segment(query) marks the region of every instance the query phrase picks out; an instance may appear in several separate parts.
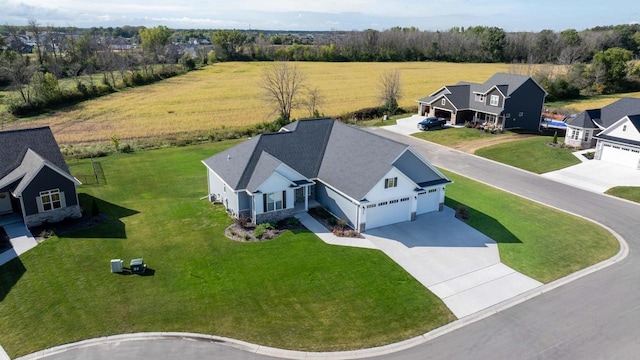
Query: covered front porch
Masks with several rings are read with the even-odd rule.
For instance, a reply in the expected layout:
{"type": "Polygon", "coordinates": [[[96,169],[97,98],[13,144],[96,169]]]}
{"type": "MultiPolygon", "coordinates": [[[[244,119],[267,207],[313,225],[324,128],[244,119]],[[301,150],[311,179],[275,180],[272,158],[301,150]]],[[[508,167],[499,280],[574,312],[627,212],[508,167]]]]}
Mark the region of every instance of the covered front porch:
{"type": "Polygon", "coordinates": [[[256,224],[267,222],[275,222],[299,213],[307,212],[311,208],[321,206],[315,198],[315,185],[312,181],[297,181],[290,189],[283,191],[265,195],[257,192],[253,196],[252,207],[250,215],[251,221],[256,224]],[[268,203],[264,204],[265,198],[268,203]]]}

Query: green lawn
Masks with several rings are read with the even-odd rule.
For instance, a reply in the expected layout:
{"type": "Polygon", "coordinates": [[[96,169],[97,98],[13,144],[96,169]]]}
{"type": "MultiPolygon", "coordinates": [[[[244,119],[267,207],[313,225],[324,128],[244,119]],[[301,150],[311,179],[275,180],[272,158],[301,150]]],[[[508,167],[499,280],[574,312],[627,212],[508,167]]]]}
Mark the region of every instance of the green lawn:
{"type": "Polygon", "coordinates": [[[640,187],[624,186],[618,186],[607,190],[605,193],[611,195],[632,201],[640,203],[640,187]]]}
{"type": "MultiPolygon", "coordinates": [[[[206,194],[206,170],[199,161],[233,143],[219,143],[115,155],[98,159],[102,185],[82,186],[84,208],[89,209],[93,197],[97,198],[101,210],[109,215],[109,221],[95,228],[49,239],[20,258],[0,268],[0,342],[12,358],[52,346],[94,337],[139,331],[186,331],[226,336],[265,345],[291,349],[323,351],[365,348],[403,340],[421,334],[456,319],[443,303],[380,251],[326,245],[314,235],[305,231],[289,232],[277,239],[261,243],[242,243],[229,240],[222,235],[230,220],[221,206],[214,206],[199,198],[206,194]],[[115,258],[129,259],[143,256],[154,276],[123,276],[109,273],[109,260],[115,258]]],[[[69,161],[73,174],[84,180],[90,168],[88,161],[69,161]]]]}
{"type": "MultiPolygon", "coordinates": [[[[540,136],[491,146],[477,150],[474,154],[487,158],[539,174],[560,169],[580,163],[580,160],[573,155],[571,149],[547,146],[547,144],[552,140],[551,137],[540,136]]],[[[559,136],[558,143],[562,143],[565,139],[559,136]]]]}
{"type": "Polygon", "coordinates": [[[509,136],[511,133],[507,132],[500,134],[496,134],[486,133],[477,129],[469,128],[463,127],[465,128],[449,128],[437,129],[426,131],[420,131],[411,135],[415,137],[442,145],[452,147],[454,147],[468,141],[483,139],[509,136]]]}
{"type": "MultiPolygon", "coordinates": [[[[114,155],[96,159],[100,184],[81,186],[83,207],[89,209],[94,197],[109,220],[96,227],[52,238],[0,269],[0,342],[10,356],[15,357],[60,344],[101,336],[142,331],[187,331],[225,336],[270,346],[297,350],[330,351],[372,347],[406,339],[439,327],[456,319],[443,303],[380,251],[326,245],[314,235],[305,231],[288,232],[277,239],[260,243],[242,243],[225,239],[222,231],[231,221],[222,208],[199,199],[206,194],[206,171],[200,160],[235,143],[227,142],[114,155]],[[109,273],[109,259],[120,258],[126,261],[143,256],[152,276],[123,276],[109,273]]],[[[592,224],[452,174],[447,174],[455,183],[448,187],[447,205],[454,207],[461,202],[471,209],[471,224],[499,242],[502,260],[509,265],[545,283],[614,255],[618,245],[611,235],[592,224]]],[[[89,160],[68,162],[75,176],[92,184],[89,160]]]]}
{"type": "Polygon", "coordinates": [[[591,222],[564,213],[467,179],[458,175],[443,171],[455,183],[447,187],[447,195],[446,204],[455,210],[461,203],[469,208],[470,216],[469,224],[496,241],[499,247],[501,262],[531,277],[544,283],[552,281],[609,258],[619,251],[619,243],[609,232],[591,222]]]}

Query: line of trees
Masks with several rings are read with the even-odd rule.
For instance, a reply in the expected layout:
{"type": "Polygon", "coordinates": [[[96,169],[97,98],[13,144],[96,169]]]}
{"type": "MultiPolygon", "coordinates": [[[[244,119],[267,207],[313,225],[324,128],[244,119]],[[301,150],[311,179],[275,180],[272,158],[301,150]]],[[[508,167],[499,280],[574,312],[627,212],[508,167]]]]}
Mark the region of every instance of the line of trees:
{"type": "Polygon", "coordinates": [[[370,29],[362,31],[332,32],[316,37],[311,44],[294,43],[289,45],[279,45],[275,43],[276,37],[269,37],[260,32],[250,32],[235,30],[219,30],[213,33],[212,41],[216,47],[216,52],[220,51],[221,60],[275,60],[283,58],[298,61],[437,61],[464,62],[551,63],[570,64],[576,62],[590,62],[596,53],[612,47],[619,47],[630,51],[637,56],[640,51],[640,24],[632,24],[596,28],[580,31],[569,29],[558,32],[543,30],[539,32],[507,32],[497,27],[478,26],[465,28],[455,27],[447,31],[422,31],[415,27],[407,28],[397,27],[382,31],[370,29]]]}
{"type": "Polygon", "coordinates": [[[8,38],[13,47],[0,52],[0,76],[11,91],[17,94],[4,100],[10,113],[17,115],[36,113],[49,108],[77,102],[111,92],[121,87],[142,85],[172,76],[195,67],[195,62],[187,56],[180,57],[178,53],[169,47],[171,31],[163,26],[141,29],[138,35],[141,40],[141,48],[123,47],[113,42],[113,38],[94,35],[88,32],[81,35],[66,34],[49,27],[42,27],[34,20],[30,20],[28,28],[34,41],[32,53],[28,54],[19,47],[28,45],[21,39],[18,27],[7,26],[8,38]],[[74,86],[65,88],[59,84],[59,79],[72,79],[74,86]],[[184,66],[165,67],[166,64],[174,65],[179,62],[184,66]]]}
{"type": "Polygon", "coordinates": [[[477,26],[465,28],[454,27],[447,31],[422,31],[417,28],[393,28],[383,31],[373,30],[341,32],[315,32],[313,36],[303,34],[271,35],[258,31],[228,30],[176,30],[161,26],[150,28],[139,27],[75,29],[40,26],[34,19],[25,27],[5,26],[0,28],[4,35],[0,39],[0,79],[19,95],[8,100],[9,110],[15,114],[27,113],[58,103],[73,102],[112,91],[119,86],[133,86],[152,82],[180,71],[216,61],[284,60],[299,61],[412,61],[493,62],[524,64],[559,64],[567,66],[564,75],[542,70],[532,75],[549,91],[549,100],[568,99],[586,93],[607,93],[638,89],[640,69],[634,61],[640,53],[640,24],[601,27],[580,31],[570,29],[558,32],[547,30],[536,32],[507,32],[497,27],[477,26]],[[188,38],[210,38],[211,45],[197,45],[189,52],[177,45],[176,40],[188,38]],[[64,78],[74,79],[76,89],[63,90],[57,81],[64,78]],[[28,32],[33,40],[31,54],[27,50],[23,35],[28,32]],[[131,37],[123,44],[123,36],[131,37]]]}

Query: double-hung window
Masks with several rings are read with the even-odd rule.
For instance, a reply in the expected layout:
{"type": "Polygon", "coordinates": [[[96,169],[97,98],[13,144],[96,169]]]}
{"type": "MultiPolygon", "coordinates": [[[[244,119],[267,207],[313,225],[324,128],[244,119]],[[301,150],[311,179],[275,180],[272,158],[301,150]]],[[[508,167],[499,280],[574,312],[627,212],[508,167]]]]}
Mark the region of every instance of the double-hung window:
{"type": "Polygon", "coordinates": [[[498,106],[499,104],[499,96],[497,95],[491,95],[490,100],[490,105],[493,106],[498,106]]]}
{"type": "Polygon", "coordinates": [[[283,208],[283,200],[282,191],[266,194],[265,212],[266,211],[271,211],[282,210],[283,208]]]}
{"type": "Polygon", "coordinates": [[[51,189],[53,190],[41,191],[40,194],[40,200],[42,204],[42,209],[45,211],[49,211],[61,208],[62,206],[62,202],[60,193],[60,189],[51,189]]]}

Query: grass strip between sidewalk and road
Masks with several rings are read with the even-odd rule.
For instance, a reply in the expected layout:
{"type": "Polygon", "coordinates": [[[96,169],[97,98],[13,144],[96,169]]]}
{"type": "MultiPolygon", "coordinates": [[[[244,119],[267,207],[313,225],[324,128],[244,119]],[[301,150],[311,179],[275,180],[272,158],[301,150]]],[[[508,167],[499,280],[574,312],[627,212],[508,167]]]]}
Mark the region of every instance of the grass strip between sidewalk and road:
{"type": "Polygon", "coordinates": [[[607,190],[605,193],[614,196],[635,202],[640,203],[640,187],[628,186],[617,186],[607,190]]]}

